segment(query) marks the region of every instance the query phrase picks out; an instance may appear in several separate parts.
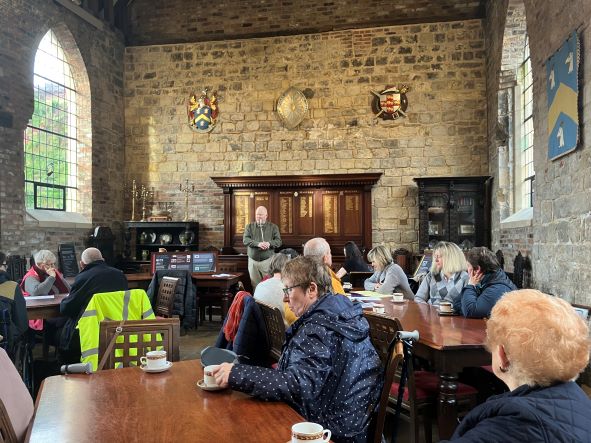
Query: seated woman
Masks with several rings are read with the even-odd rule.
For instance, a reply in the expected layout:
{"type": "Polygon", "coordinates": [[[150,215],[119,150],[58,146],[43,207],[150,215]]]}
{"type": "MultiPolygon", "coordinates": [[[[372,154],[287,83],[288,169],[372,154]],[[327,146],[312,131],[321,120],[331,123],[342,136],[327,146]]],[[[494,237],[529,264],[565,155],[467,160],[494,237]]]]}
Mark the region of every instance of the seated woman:
{"type": "Polygon", "coordinates": [[[380,361],[369,339],[369,326],[359,305],[355,305],[345,297],[332,296],[326,289],[331,287],[331,279],[323,264],[314,258],[303,256],[289,261],[282,270],[282,280],[285,286],[284,293],[291,309],[300,318],[287,330],[285,347],[276,370],[246,365],[222,363],[214,373],[218,385],[245,392],[267,401],[285,401],[307,420],[318,423],[332,431],[334,442],[368,442],[369,411],[378,402],[383,380],[380,361]]]}
{"type": "Polygon", "coordinates": [[[409,285],[407,276],[399,265],[393,263],[393,259],[389,249],[382,245],[378,245],[369,251],[368,258],[370,260],[375,271],[373,275],[365,280],[364,286],[366,290],[375,291],[384,294],[391,294],[395,292],[399,292],[403,294],[405,299],[413,300],[414,295],[409,285]]]}
{"type": "Polygon", "coordinates": [[[366,263],[362,253],[353,241],[348,241],[344,246],[344,250],[345,262],[341,268],[337,271],[336,275],[343,281],[349,281],[344,278],[349,272],[370,272],[371,270],[370,266],[366,263]]]}
{"type": "Polygon", "coordinates": [[[458,442],[493,441],[534,442],[589,442],[591,434],[591,400],[574,381],[589,363],[590,344],[588,327],[567,302],[559,298],[546,295],[536,290],[527,289],[506,293],[496,304],[487,323],[488,347],[492,354],[492,367],[496,376],[508,386],[510,392],[491,397],[484,403],[472,410],[460,423],[451,440],[458,442]]]}
{"type": "Polygon", "coordinates": [[[466,261],[463,253],[455,243],[441,241],[435,247],[433,253],[433,261],[430,271],[423,280],[414,298],[415,302],[427,302],[438,307],[441,301],[447,301],[453,303],[461,297],[461,292],[468,280],[468,275],[466,271],[466,261]]]}
{"type": "MultiPolygon", "coordinates": [[[[25,297],[52,294],[70,293],[70,286],[65,280],[59,271],[55,268],[57,259],[51,251],[47,250],[40,250],[34,256],[35,263],[23,277],[20,285],[25,297]]],[[[39,330],[43,329],[43,320],[30,320],[29,324],[32,329],[39,330]]]]}
{"type": "Polygon", "coordinates": [[[282,253],[277,253],[272,258],[269,265],[269,272],[272,277],[259,283],[256,287],[254,294],[254,299],[261,301],[271,306],[276,307],[281,311],[286,328],[294,322],[297,318],[289,308],[288,304],[284,302],[284,294],[283,292],[284,286],[281,280],[281,269],[290,259],[289,255],[282,253]]]}
{"type": "Polygon", "coordinates": [[[461,313],[466,317],[473,317],[477,318],[488,317],[494,305],[505,293],[518,289],[502,270],[494,253],[485,247],[474,247],[466,254],[467,268],[469,279],[468,283],[463,289],[460,298],[455,300],[454,310],[461,313]]]}

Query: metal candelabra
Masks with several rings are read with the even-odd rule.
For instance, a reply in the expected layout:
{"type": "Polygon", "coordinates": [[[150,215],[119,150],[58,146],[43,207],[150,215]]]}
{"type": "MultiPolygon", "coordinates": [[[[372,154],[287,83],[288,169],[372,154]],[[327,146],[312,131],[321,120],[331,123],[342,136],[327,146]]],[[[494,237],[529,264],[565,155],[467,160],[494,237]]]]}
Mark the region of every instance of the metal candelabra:
{"type": "Polygon", "coordinates": [[[185,222],[189,221],[189,208],[188,210],[189,193],[195,192],[194,184],[189,187],[189,179],[186,179],[185,187],[183,190],[183,187],[182,182],[179,186],[180,191],[185,193],[185,211],[183,221],[185,222]]]}
{"type": "Polygon", "coordinates": [[[135,221],[135,207],[136,199],[140,197],[140,194],[137,188],[136,180],[134,178],[132,182],[131,195],[131,200],[132,208],[131,221],[135,221]]]}
{"type": "Polygon", "coordinates": [[[143,184],[140,191],[140,196],[142,200],[142,217],[141,221],[143,222],[146,221],[146,201],[148,198],[152,198],[154,194],[153,189],[151,191],[147,189],[143,184]]]}

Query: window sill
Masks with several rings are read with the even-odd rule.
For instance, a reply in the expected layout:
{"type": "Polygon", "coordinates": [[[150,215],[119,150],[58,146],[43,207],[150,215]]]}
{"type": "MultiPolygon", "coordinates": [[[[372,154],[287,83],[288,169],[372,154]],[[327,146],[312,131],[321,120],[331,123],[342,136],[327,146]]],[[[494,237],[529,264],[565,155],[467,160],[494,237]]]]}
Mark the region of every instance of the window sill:
{"type": "Polygon", "coordinates": [[[529,208],[524,208],[513,214],[507,218],[501,221],[500,226],[501,229],[521,228],[526,227],[531,227],[533,223],[533,207],[527,207],[529,208]]]}
{"type": "Polygon", "coordinates": [[[79,213],[75,213],[62,211],[54,211],[34,209],[26,209],[26,213],[39,224],[37,225],[42,228],[55,228],[59,227],[64,228],[85,229],[93,227],[90,219],[79,213]]]}

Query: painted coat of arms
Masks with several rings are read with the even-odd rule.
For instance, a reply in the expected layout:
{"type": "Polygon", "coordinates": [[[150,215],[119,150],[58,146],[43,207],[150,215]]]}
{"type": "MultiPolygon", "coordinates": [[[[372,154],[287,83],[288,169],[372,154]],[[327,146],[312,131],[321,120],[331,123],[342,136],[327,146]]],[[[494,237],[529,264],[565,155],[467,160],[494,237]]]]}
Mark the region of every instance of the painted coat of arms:
{"type": "Polygon", "coordinates": [[[206,133],[212,131],[216,124],[219,114],[218,100],[215,91],[208,96],[206,88],[198,98],[195,93],[191,94],[190,98],[187,105],[188,122],[191,129],[197,132],[202,132],[206,133]]]}
{"type": "Polygon", "coordinates": [[[407,85],[403,85],[400,87],[388,87],[380,92],[370,91],[373,95],[371,106],[376,118],[380,117],[385,120],[393,120],[401,117],[405,117],[408,106],[408,101],[406,94],[410,89],[407,85]]]}

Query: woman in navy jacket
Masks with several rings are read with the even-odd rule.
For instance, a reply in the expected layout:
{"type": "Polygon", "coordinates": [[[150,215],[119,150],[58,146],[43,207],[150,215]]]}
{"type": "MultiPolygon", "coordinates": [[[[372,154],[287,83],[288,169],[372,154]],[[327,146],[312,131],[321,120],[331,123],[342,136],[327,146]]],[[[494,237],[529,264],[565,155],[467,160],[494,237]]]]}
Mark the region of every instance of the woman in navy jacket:
{"type": "Polygon", "coordinates": [[[567,442],[591,442],[591,400],[574,381],[589,363],[590,344],[588,327],[567,302],[559,298],[544,294],[536,290],[526,289],[505,294],[496,304],[487,323],[488,346],[492,354],[492,367],[495,375],[507,385],[511,392],[492,397],[471,411],[458,426],[452,438],[453,442],[546,442],[550,443],[567,442]]]}
{"type": "Polygon", "coordinates": [[[496,302],[507,292],[518,289],[501,268],[495,255],[487,247],[475,247],[466,253],[467,268],[469,280],[467,285],[462,290],[461,297],[456,300],[454,304],[454,310],[461,313],[466,317],[481,318],[489,316],[492,309],[496,302]]]}
{"type": "Polygon", "coordinates": [[[376,408],[383,382],[380,360],[369,339],[369,326],[360,306],[352,304],[346,297],[325,292],[331,286],[331,279],[324,267],[313,258],[300,256],[288,262],[281,271],[284,290],[290,309],[300,318],[287,330],[285,346],[276,370],[248,365],[224,363],[214,372],[218,385],[245,392],[267,401],[285,401],[307,420],[318,423],[331,430],[333,441],[340,443],[367,443],[370,412],[376,408]]]}

